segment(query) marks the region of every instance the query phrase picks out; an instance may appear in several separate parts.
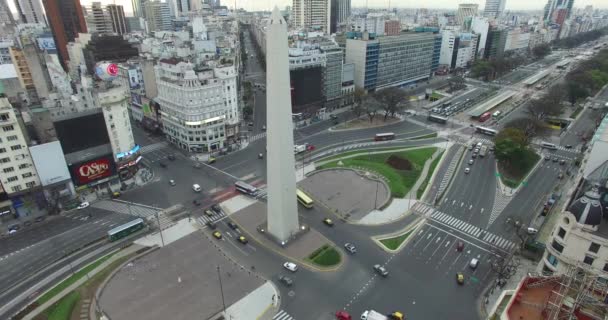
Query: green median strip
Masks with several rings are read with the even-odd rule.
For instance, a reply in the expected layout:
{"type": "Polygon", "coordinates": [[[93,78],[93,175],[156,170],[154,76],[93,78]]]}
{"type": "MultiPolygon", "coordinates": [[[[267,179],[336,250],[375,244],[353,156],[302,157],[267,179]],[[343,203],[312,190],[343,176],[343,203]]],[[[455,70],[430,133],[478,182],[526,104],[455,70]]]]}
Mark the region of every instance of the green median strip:
{"type": "Polygon", "coordinates": [[[311,254],[309,256],[307,260],[318,266],[327,267],[334,266],[340,263],[341,257],[338,251],[332,246],[328,245],[325,245],[320,248],[316,250],[311,254]]]}
{"type": "Polygon", "coordinates": [[[73,310],[80,298],[80,293],[77,291],[72,291],[67,295],[60,300],[50,308],[48,310],[48,320],[67,320],[71,319],[71,317],[73,310]]]}
{"type": "Polygon", "coordinates": [[[436,132],[434,133],[428,134],[416,137],[411,138],[410,140],[419,140],[435,138],[437,137],[437,133],[436,132]]]}
{"type": "Polygon", "coordinates": [[[397,236],[391,238],[387,238],[379,240],[386,248],[390,250],[394,250],[398,249],[401,245],[410,235],[413,231],[413,228],[412,230],[397,236]]]}
{"type": "Polygon", "coordinates": [[[417,191],[417,199],[420,199],[424,193],[431,178],[437,166],[443,155],[443,150],[432,163],[431,163],[428,171],[424,181],[421,184],[417,191]]]}

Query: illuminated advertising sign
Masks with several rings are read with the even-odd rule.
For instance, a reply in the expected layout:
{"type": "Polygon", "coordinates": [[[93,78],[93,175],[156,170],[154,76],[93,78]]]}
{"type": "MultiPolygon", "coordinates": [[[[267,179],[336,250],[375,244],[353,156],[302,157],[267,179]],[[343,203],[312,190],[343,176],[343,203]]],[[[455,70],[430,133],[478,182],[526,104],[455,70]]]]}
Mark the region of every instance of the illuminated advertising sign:
{"type": "Polygon", "coordinates": [[[118,67],[117,65],[113,63],[109,63],[105,62],[106,63],[98,63],[95,68],[95,74],[102,80],[110,80],[115,78],[118,74],[118,67]]]}
{"type": "Polygon", "coordinates": [[[40,50],[56,50],[56,46],[53,37],[41,37],[36,39],[37,41],[38,46],[40,50]]]}
{"type": "Polygon", "coordinates": [[[115,166],[113,160],[109,156],[105,156],[94,160],[87,161],[77,164],[71,166],[70,170],[75,181],[76,185],[83,185],[87,184],[112,176],[115,172],[115,166]]]}
{"type": "Polygon", "coordinates": [[[118,159],[122,158],[127,157],[139,151],[140,150],[140,146],[136,144],[132,149],[126,152],[123,152],[116,154],[116,158],[118,159]]]}
{"type": "Polygon", "coordinates": [[[136,93],[131,93],[131,100],[132,104],[134,104],[138,106],[142,106],[142,100],[140,95],[136,93]]]}
{"type": "Polygon", "coordinates": [[[128,72],[130,87],[130,88],[134,89],[135,88],[139,88],[140,86],[139,81],[139,77],[138,73],[136,69],[129,69],[128,72]]]}

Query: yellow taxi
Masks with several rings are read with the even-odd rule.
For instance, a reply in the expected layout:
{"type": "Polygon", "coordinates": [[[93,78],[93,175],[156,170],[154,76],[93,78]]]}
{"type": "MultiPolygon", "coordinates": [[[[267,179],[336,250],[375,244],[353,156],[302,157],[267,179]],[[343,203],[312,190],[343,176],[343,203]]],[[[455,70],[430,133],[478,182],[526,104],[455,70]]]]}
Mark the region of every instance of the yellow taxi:
{"type": "Polygon", "coordinates": [[[209,157],[208,160],[208,164],[212,164],[216,162],[216,158],[214,157],[209,157]]]}
{"type": "Polygon", "coordinates": [[[456,276],[456,277],[458,284],[464,284],[464,274],[460,272],[458,272],[456,276]]]}
{"type": "Polygon", "coordinates": [[[213,231],[213,236],[217,239],[222,239],[222,235],[219,231],[215,231],[214,233],[213,231]]]}
{"type": "Polygon", "coordinates": [[[334,221],[333,223],[332,219],[328,218],[324,218],[326,219],[323,219],[323,223],[330,227],[334,225],[334,221]]]}
{"type": "Polygon", "coordinates": [[[242,236],[240,236],[237,238],[239,242],[241,242],[243,244],[247,244],[248,242],[247,238],[241,235],[242,236]]]}

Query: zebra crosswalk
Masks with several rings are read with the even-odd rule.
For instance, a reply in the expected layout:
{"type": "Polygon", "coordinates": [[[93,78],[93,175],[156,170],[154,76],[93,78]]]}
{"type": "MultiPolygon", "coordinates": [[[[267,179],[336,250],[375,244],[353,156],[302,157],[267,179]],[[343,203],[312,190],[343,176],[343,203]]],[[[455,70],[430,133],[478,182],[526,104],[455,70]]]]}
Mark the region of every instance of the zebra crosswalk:
{"type": "Polygon", "coordinates": [[[295,320],[295,318],[289,315],[286,311],[282,310],[281,310],[271,319],[276,320],[295,320]]]}
{"type": "Polygon", "coordinates": [[[169,145],[168,142],[164,141],[162,142],[158,142],[153,144],[142,146],[140,149],[140,153],[144,154],[147,153],[166,147],[169,145]]]}
{"type": "Polygon", "coordinates": [[[210,222],[216,222],[221,220],[225,218],[227,216],[226,215],[223,211],[220,213],[213,212],[215,213],[211,216],[203,215],[197,218],[198,222],[202,224],[203,225],[205,225],[210,222]]]}
{"type": "Polygon", "coordinates": [[[266,132],[261,132],[263,133],[260,133],[250,136],[248,140],[250,143],[255,141],[266,137],[266,132]]]}
{"type": "Polygon", "coordinates": [[[143,218],[148,218],[149,216],[153,215],[158,211],[163,210],[160,208],[156,208],[139,204],[112,200],[103,200],[92,203],[91,206],[96,208],[119,213],[132,215],[143,218]]]}
{"type": "Polygon", "coordinates": [[[418,201],[412,208],[413,211],[429,218],[434,221],[469,235],[481,241],[498,248],[507,251],[512,250],[516,245],[515,243],[502,237],[486,231],[481,228],[439,211],[427,204],[418,201]]]}

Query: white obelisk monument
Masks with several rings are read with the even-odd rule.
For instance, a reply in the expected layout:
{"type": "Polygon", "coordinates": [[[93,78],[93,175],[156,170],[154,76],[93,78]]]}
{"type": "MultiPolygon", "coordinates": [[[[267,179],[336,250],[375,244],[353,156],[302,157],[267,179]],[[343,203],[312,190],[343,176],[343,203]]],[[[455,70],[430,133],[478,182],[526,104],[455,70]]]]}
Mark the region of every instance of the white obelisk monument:
{"type": "Polygon", "coordinates": [[[288,240],[291,235],[297,233],[299,227],[296,194],[295,162],[293,132],[292,111],[290,92],[290,80],[288,54],[287,24],[281,15],[279,9],[275,6],[270,19],[266,34],[266,76],[267,98],[267,187],[268,202],[267,225],[268,232],[281,242],[288,240]]]}

